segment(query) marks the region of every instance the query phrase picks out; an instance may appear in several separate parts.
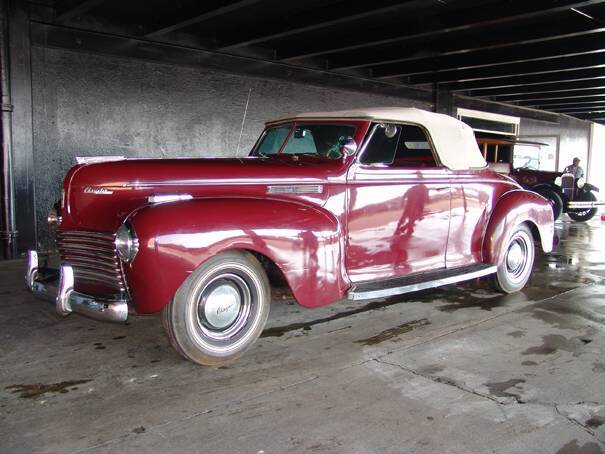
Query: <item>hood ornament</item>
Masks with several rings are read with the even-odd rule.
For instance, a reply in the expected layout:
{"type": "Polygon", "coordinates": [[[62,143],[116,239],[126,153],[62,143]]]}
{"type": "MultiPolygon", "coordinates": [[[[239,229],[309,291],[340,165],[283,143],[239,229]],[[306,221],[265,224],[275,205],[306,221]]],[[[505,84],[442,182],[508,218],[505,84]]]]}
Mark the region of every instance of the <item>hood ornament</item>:
{"type": "Polygon", "coordinates": [[[85,187],[83,192],[86,194],[107,195],[112,195],[114,191],[104,188],[100,187],[96,187],[89,186],[85,187]]]}

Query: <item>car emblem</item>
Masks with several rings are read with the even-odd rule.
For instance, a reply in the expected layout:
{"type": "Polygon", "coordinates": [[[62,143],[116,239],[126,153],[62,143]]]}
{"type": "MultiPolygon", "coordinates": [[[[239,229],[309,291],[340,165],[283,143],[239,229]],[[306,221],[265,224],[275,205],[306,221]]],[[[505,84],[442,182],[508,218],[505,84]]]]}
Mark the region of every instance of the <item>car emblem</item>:
{"type": "Polygon", "coordinates": [[[83,192],[87,194],[106,195],[114,194],[113,193],[113,191],[105,188],[104,188],[88,186],[86,187],[85,187],[83,192]]]}

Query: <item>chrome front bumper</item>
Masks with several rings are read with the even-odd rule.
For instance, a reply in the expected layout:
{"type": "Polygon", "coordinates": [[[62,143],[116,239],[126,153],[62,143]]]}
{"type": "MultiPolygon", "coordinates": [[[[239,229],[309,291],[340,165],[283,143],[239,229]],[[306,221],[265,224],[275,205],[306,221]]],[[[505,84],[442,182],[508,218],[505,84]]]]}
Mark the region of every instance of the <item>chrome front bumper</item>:
{"type": "Polygon", "coordinates": [[[605,205],[605,201],[569,201],[567,207],[569,209],[590,209],[605,205]]]}
{"type": "Polygon", "coordinates": [[[56,271],[40,268],[37,251],[29,250],[27,256],[27,262],[26,283],[28,288],[37,296],[54,303],[59,315],[66,316],[73,312],[99,320],[115,322],[122,322],[127,320],[128,314],[128,301],[124,299],[104,299],[74,291],[74,272],[71,266],[64,265],[60,267],[58,283],[56,277],[56,271]]]}

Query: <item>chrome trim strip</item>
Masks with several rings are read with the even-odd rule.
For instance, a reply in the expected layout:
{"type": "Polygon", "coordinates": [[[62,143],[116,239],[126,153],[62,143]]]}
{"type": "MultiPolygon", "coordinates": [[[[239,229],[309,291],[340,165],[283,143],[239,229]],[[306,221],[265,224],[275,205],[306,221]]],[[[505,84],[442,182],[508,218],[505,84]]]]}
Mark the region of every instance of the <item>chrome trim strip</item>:
{"type": "Polygon", "coordinates": [[[496,273],[498,267],[494,265],[483,269],[463,274],[430,281],[423,282],[397,287],[361,292],[349,291],[347,297],[351,300],[357,300],[374,299],[403,294],[460,282],[496,273]]]}
{"type": "Polygon", "coordinates": [[[56,233],[58,237],[85,237],[87,238],[92,237],[96,237],[113,241],[115,234],[109,233],[98,232],[86,231],[75,231],[77,230],[69,231],[64,231],[60,230],[56,233]]]}
{"type": "Polygon", "coordinates": [[[276,185],[272,186],[267,186],[267,194],[318,194],[323,192],[323,185],[276,185]]]}
{"type": "Polygon", "coordinates": [[[153,204],[158,203],[164,203],[177,201],[190,200],[194,197],[190,194],[159,194],[157,195],[152,195],[147,198],[148,202],[153,204]]]}
{"type": "Polygon", "coordinates": [[[605,205],[605,201],[573,201],[568,203],[568,208],[571,209],[585,209],[596,208],[596,207],[605,205]]]}
{"type": "Polygon", "coordinates": [[[95,269],[99,266],[109,272],[113,271],[114,272],[120,271],[119,265],[117,261],[108,262],[106,263],[93,258],[81,256],[76,256],[69,254],[61,254],[62,261],[71,263],[95,269]]]}
{"type": "Polygon", "coordinates": [[[173,186],[183,187],[192,186],[216,186],[229,185],[239,186],[262,185],[295,184],[312,184],[323,183],[326,181],[316,178],[285,178],[281,179],[273,178],[257,178],[243,181],[240,179],[217,179],[164,181],[159,181],[155,182],[151,181],[128,183],[121,187],[137,189],[142,189],[158,187],[173,186]]]}
{"type": "Polygon", "coordinates": [[[38,276],[41,272],[38,267],[38,255],[36,251],[28,251],[28,258],[26,278],[28,289],[36,296],[54,303],[58,313],[65,316],[73,312],[99,320],[114,322],[122,322],[128,319],[128,300],[120,296],[114,299],[106,298],[100,298],[73,291],[73,269],[70,275],[69,266],[62,266],[58,285],[54,282],[42,282],[38,280],[38,276]]]}

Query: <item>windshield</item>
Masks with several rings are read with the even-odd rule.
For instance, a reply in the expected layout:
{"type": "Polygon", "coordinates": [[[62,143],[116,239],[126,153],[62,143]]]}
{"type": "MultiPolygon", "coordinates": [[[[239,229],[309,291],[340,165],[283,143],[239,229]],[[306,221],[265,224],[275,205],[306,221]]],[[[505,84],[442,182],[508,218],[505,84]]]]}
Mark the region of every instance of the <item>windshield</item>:
{"type": "Polygon", "coordinates": [[[275,155],[279,153],[293,155],[307,155],[323,157],[336,160],[342,156],[341,146],[347,139],[351,139],[355,136],[356,127],[350,125],[332,124],[302,123],[297,125],[288,124],[267,129],[251,154],[255,156],[266,156],[275,155]]]}

